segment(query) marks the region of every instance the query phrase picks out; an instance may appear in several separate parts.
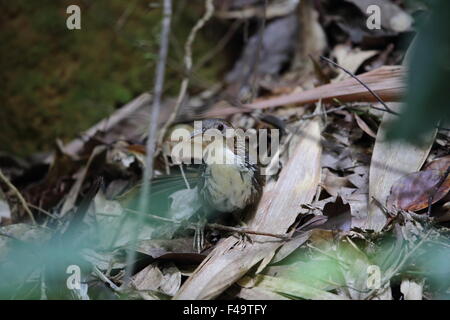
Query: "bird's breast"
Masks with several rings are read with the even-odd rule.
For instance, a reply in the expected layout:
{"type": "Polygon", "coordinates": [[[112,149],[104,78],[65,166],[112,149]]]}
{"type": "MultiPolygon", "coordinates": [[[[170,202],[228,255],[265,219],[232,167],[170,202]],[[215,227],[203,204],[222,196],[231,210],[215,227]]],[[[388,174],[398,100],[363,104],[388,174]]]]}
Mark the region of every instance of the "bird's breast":
{"type": "Polygon", "coordinates": [[[254,198],[254,193],[257,192],[254,185],[255,177],[254,179],[255,172],[250,168],[241,164],[211,164],[206,166],[203,176],[204,181],[200,190],[201,198],[214,210],[222,212],[231,212],[243,209],[252,202],[252,198],[254,198]]]}

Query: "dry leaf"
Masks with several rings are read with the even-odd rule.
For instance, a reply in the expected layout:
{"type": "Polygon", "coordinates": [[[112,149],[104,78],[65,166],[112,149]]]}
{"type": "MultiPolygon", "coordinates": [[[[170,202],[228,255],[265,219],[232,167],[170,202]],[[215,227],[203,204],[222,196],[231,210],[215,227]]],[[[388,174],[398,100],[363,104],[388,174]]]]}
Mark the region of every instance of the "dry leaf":
{"type": "MultiPolygon", "coordinates": [[[[363,63],[368,59],[376,55],[379,51],[373,50],[364,51],[359,48],[351,48],[351,46],[343,44],[339,44],[334,47],[332,54],[336,59],[338,64],[349,71],[354,74],[363,63]]],[[[340,81],[346,78],[351,77],[341,69],[339,69],[339,73],[337,77],[332,82],[340,81]]]]}
{"type": "MultiPolygon", "coordinates": [[[[385,205],[391,189],[395,182],[401,177],[409,173],[418,171],[424,163],[428,155],[436,135],[436,130],[425,136],[423,145],[413,145],[404,141],[387,141],[385,137],[391,122],[395,120],[397,116],[387,113],[385,113],[377,134],[370,167],[369,182],[369,209],[368,216],[364,225],[365,229],[372,229],[379,232],[385,225],[387,218],[382,210],[373,199],[374,198],[385,205]]],[[[400,110],[400,104],[391,104],[390,107],[395,111],[400,110]]]]}
{"type": "Polygon", "coordinates": [[[442,157],[434,160],[425,166],[424,170],[438,170],[443,174],[447,171],[450,166],[450,155],[448,156],[442,157]]]}
{"type": "MultiPolygon", "coordinates": [[[[134,276],[132,280],[134,285],[137,290],[142,291],[155,291],[160,292],[166,295],[173,296],[178,290],[181,284],[181,273],[175,265],[171,265],[167,267],[158,267],[158,263],[153,263],[144,269],[134,276]]],[[[155,295],[145,296],[146,297],[154,299],[155,295]]]]}
{"type": "Polygon", "coordinates": [[[94,148],[87,163],[84,168],[80,169],[77,175],[77,179],[70,190],[65,200],[60,213],[61,216],[65,215],[69,211],[74,207],[84,180],[85,179],[91,164],[95,158],[106,151],[106,146],[101,145],[94,148]]]}
{"type": "Polygon", "coordinates": [[[374,138],[376,138],[376,133],[368,126],[364,120],[355,113],[354,115],[357,123],[358,125],[365,133],[374,138]]]}
{"type": "Polygon", "coordinates": [[[450,190],[450,174],[437,190],[435,189],[441,181],[442,183],[443,174],[437,170],[426,170],[409,174],[396,181],[392,187],[388,200],[387,205],[389,209],[399,209],[413,211],[417,211],[428,207],[430,195],[432,198],[432,204],[440,200],[447,195],[450,190]]]}
{"type": "Polygon", "coordinates": [[[348,177],[340,177],[333,173],[328,169],[324,168],[322,172],[322,179],[321,186],[332,196],[337,196],[340,192],[342,188],[346,187],[350,188],[355,186],[349,181],[348,177]]]}

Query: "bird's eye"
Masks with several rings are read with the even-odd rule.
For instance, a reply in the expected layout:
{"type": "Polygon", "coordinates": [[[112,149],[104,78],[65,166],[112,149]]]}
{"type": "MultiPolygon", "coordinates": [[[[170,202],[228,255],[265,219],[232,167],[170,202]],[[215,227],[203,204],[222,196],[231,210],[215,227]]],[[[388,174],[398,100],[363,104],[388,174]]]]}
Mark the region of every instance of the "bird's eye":
{"type": "Polygon", "coordinates": [[[217,129],[221,131],[223,131],[224,127],[223,124],[218,124],[217,129]]]}

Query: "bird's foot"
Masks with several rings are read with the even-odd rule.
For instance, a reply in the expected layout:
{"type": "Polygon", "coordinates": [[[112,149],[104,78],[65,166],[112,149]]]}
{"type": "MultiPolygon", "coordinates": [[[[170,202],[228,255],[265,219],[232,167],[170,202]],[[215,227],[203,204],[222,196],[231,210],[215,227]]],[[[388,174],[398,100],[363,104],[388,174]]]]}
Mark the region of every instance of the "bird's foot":
{"type": "Polygon", "coordinates": [[[246,247],[247,243],[253,244],[253,241],[250,236],[243,231],[238,233],[238,240],[237,245],[241,247],[242,249],[246,247]]]}
{"type": "Polygon", "coordinates": [[[238,227],[243,230],[240,233],[238,230],[238,245],[242,247],[240,248],[245,248],[246,244],[249,243],[253,243],[253,241],[251,237],[245,232],[245,229],[248,227],[246,223],[239,219],[238,222],[238,227]]]}
{"type": "Polygon", "coordinates": [[[202,218],[200,218],[196,226],[194,237],[193,246],[194,251],[198,252],[196,253],[201,253],[205,247],[205,231],[204,233],[206,223],[206,219],[202,218]]]}

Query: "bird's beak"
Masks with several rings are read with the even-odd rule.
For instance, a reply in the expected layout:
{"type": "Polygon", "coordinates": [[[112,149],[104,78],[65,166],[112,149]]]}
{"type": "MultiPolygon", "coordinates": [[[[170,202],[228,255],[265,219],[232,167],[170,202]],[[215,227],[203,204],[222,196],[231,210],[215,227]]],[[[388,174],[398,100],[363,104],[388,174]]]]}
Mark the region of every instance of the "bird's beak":
{"type": "Polygon", "coordinates": [[[192,139],[198,136],[203,134],[203,131],[201,130],[195,130],[191,133],[190,138],[191,139],[192,139]]]}

